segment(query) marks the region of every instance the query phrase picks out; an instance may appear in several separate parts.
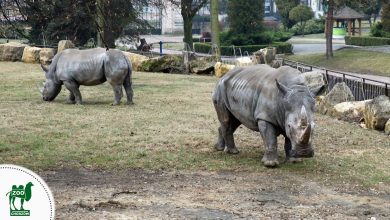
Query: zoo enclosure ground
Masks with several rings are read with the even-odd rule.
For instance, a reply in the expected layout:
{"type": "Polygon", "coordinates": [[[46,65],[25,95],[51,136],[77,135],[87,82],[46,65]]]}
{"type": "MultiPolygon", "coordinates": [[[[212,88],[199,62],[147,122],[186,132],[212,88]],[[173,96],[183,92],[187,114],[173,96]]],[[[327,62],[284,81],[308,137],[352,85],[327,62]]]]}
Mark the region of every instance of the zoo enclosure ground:
{"type": "MultiPolygon", "coordinates": [[[[361,129],[357,125],[335,120],[326,116],[318,115],[314,144],[317,156],[300,164],[283,164],[277,169],[265,169],[259,161],[264,151],[260,135],[241,126],[236,133],[236,143],[242,153],[235,156],[213,151],[218,125],[210,96],[216,81],[213,77],[134,72],[135,105],[130,107],[123,105],[115,107],[110,106],[113,94],[110,86],[106,84],[93,87],[81,87],[85,106],[66,105],[67,91],[63,90],[54,102],[42,102],[35,84],[45,79],[39,65],[19,63],[0,62],[0,163],[18,164],[39,172],[48,181],[54,192],[59,217],[67,219],[87,218],[125,218],[131,216],[142,218],[181,218],[185,217],[226,218],[257,218],[278,216],[282,218],[341,218],[360,219],[368,217],[389,218],[390,188],[390,138],[382,133],[361,129]]],[[[280,159],[285,157],[281,152],[280,159]]]]}

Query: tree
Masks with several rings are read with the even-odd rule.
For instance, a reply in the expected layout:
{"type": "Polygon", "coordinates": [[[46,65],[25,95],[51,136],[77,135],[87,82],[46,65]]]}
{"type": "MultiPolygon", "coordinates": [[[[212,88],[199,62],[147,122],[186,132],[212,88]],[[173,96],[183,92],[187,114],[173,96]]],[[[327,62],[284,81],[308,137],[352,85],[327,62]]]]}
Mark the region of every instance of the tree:
{"type": "Polygon", "coordinates": [[[384,1],[383,8],[381,15],[382,19],[383,30],[386,32],[390,32],[390,2],[386,1],[384,1]]]}
{"type": "Polygon", "coordinates": [[[219,29],[218,10],[218,0],[211,0],[211,17],[212,35],[213,53],[213,55],[217,61],[220,61],[220,40],[219,29]]]}
{"type": "Polygon", "coordinates": [[[264,13],[264,0],[248,0],[244,1],[240,0],[230,0],[228,3],[228,17],[230,25],[230,31],[235,34],[249,34],[256,33],[260,32],[263,28],[262,24],[264,13]]]}
{"type": "Polygon", "coordinates": [[[304,36],[304,31],[306,23],[306,21],[307,21],[314,17],[314,14],[311,8],[307,6],[303,5],[300,5],[295,7],[290,11],[289,15],[289,19],[295,22],[299,22],[302,36],[304,36]]]}
{"type": "Polygon", "coordinates": [[[293,23],[289,18],[289,14],[292,9],[300,4],[300,0],[276,0],[275,2],[278,9],[278,11],[281,17],[281,21],[285,30],[286,30],[290,29],[293,25],[293,23]]]}

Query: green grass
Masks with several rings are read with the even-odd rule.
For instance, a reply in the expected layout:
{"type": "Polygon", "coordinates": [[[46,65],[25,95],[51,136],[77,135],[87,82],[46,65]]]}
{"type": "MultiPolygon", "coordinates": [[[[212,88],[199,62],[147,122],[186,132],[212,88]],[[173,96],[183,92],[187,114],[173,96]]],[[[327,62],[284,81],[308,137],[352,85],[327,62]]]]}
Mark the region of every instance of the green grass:
{"type": "MultiPolygon", "coordinates": [[[[211,100],[211,94],[217,78],[212,77],[135,72],[133,76],[135,97],[135,106],[109,106],[113,99],[113,93],[109,84],[91,87],[80,87],[85,102],[84,106],[69,105],[65,104],[68,92],[64,89],[54,102],[42,102],[35,85],[45,79],[38,65],[20,63],[0,62],[0,140],[0,163],[8,163],[22,165],[34,170],[73,168],[105,169],[112,170],[135,168],[147,169],[228,171],[265,172],[290,175],[333,183],[341,180],[369,186],[373,186],[380,183],[390,184],[390,140],[382,133],[361,129],[354,125],[332,119],[326,116],[317,115],[317,126],[313,144],[316,148],[316,156],[312,159],[307,159],[301,164],[283,164],[277,169],[267,169],[262,166],[260,160],[264,151],[262,142],[259,134],[242,127],[235,134],[237,146],[241,152],[239,155],[228,155],[222,152],[215,152],[212,148],[217,135],[218,122],[211,100]]],[[[280,160],[284,159],[283,150],[280,149],[280,160]]],[[[279,147],[284,143],[279,137],[279,147]]]]}
{"type": "Polygon", "coordinates": [[[390,53],[385,53],[368,51],[357,49],[351,48],[348,48],[337,51],[334,51],[334,58],[327,60],[324,53],[319,54],[301,55],[291,55],[286,58],[296,61],[321,67],[325,67],[329,69],[338,70],[349,72],[353,72],[365,74],[365,73],[386,76],[390,76],[390,53]]]}

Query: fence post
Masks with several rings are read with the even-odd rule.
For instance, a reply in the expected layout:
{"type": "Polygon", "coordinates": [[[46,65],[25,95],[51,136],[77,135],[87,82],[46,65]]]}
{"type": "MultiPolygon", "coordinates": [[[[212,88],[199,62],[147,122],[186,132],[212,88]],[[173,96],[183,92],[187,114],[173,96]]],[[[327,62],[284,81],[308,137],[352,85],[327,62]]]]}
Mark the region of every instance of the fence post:
{"type": "Polygon", "coordinates": [[[161,57],[163,55],[162,50],[163,52],[162,44],[163,46],[163,42],[161,41],[159,41],[160,49],[160,55],[161,57]]]}
{"type": "Polygon", "coordinates": [[[385,95],[388,96],[389,96],[388,89],[388,85],[389,84],[385,83],[385,95]]]}

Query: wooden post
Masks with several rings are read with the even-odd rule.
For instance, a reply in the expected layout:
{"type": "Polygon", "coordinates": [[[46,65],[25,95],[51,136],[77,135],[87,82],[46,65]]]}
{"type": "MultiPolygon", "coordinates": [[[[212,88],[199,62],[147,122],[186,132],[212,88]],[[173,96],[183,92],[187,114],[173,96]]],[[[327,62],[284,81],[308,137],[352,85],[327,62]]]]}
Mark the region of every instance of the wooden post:
{"type": "Polygon", "coordinates": [[[361,36],[362,32],[361,21],[360,17],[358,20],[359,24],[359,36],[361,36]]]}
{"type": "Polygon", "coordinates": [[[354,18],[353,23],[352,34],[354,37],[355,33],[355,20],[354,18]]]}
{"type": "Polygon", "coordinates": [[[348,36],[351,36],[351,21],[352,20],[348,19],[348,36]]]}

